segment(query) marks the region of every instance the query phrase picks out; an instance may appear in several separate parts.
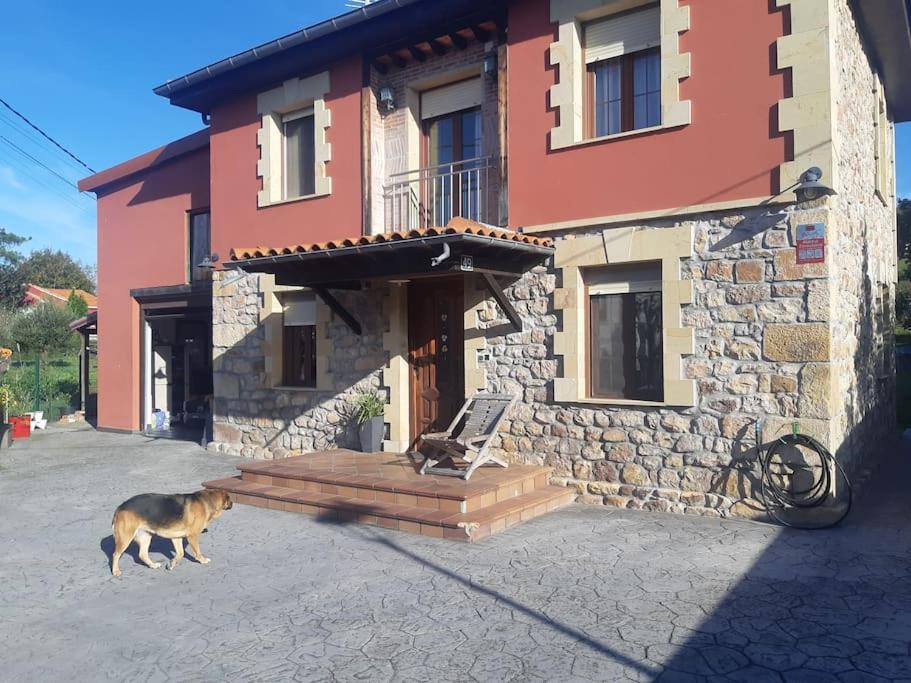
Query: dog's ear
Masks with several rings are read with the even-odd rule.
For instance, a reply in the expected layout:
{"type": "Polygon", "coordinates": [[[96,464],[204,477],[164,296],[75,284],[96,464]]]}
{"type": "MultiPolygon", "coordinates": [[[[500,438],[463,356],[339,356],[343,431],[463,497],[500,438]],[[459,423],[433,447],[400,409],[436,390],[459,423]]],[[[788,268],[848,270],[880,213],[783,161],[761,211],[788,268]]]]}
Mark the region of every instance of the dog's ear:
{"type": "Polygon", "coordinates": [[[232,509],[233,503],[228,493],[224,493],[223,509],[228,510],[232,509]]]}

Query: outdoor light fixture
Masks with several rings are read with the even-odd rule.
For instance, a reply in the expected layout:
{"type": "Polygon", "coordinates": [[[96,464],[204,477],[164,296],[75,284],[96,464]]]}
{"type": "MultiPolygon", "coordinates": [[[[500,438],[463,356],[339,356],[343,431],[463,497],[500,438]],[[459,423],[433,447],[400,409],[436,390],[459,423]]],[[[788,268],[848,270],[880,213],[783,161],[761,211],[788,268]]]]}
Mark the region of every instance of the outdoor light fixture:
{"type": "Polygon", "coordinates": [[[835,190],[820,182],[823,174],[820,168],[815,166],[806,170],[800,177],[800,183],[794,190],[797,196],[798,201],[811,201],[827,195],[833,195],[837,194],[835,190]]]}
{"type": "Polygon", "coordinates": [[[484,56],[483,63],[483,67],[484,73],[489,75],[495,73],[497,69],[497,54],[494,52],[489,52],[484,56]]]}
{"type": "Polygon", "coordinates": [[[197,267],[202,268],[213,270],[217,261],[219,260],[219,256],[217,253],[213,253],[208,255],[199,263],[197,267]]]}
{"type": "Polygon", "coordinates": [[[395,107],[394,95],[391,87],[387,86],[380,87],[379,96],[380,102],[384,105],[387,111],[394,111],[395,107]]]}

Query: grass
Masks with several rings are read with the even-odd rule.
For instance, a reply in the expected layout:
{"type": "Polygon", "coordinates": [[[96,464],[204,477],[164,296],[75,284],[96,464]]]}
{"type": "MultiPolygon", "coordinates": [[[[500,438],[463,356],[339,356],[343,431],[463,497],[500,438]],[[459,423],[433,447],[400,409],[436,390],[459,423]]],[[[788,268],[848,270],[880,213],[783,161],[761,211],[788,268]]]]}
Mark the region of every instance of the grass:
{"type": "Polygon", "coordinates": [[[43,411],[47,419],[56,420],[62,414],[78,407],[80,398],[79,391],[79,358],[73,354],[51,356],[40,360],[40,371],[36,374],[36,359],[17,359],[12,362],[10,368],[2,378],[2,384],[8,387],[10,391],[9,415],[17,415],[36,410],[43,411]]]}
{"type": "Polygon", "coordinates": [[[896,345],[911,344],[911,329],[899,326],[896,326],[895,331],[895,341],[896,345]]]}

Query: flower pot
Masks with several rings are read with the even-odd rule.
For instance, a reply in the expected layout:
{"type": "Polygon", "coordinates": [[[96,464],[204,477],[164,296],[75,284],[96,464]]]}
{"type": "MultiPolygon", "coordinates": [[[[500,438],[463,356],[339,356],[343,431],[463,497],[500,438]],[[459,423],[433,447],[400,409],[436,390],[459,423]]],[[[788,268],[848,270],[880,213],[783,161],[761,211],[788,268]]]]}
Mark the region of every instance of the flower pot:
{"type": "Polygon", "coordinates": [[[31,430],[31,418],[27,415],[23,416],[12,416],[8,418],[12,428],[12,438],[29,438],[31,430]]]}
{"type": "Polygon", "coordinates": [[[382,416],[376,416],[359,426],[359,432],[361,451],[367,453],[371,453],[380,451],[384,434],[384,421],[382,416]]]}

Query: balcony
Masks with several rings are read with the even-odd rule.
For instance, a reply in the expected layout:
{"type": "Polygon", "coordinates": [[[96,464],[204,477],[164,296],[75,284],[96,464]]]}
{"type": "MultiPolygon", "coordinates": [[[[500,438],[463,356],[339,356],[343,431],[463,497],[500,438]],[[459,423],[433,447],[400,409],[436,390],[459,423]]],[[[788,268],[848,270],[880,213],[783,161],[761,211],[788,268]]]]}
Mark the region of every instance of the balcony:
{"type": "Polygon", "coordinates": [[[401,231],[446,225],[451,218],[459,216],[483,223],[494,225],[500,225],[500,188],[498,168],[494,157],[478,157],[470,159],[447,163],[391,175],[384,189],[385,212],[384,221],[385,231],[401,231]]]}

